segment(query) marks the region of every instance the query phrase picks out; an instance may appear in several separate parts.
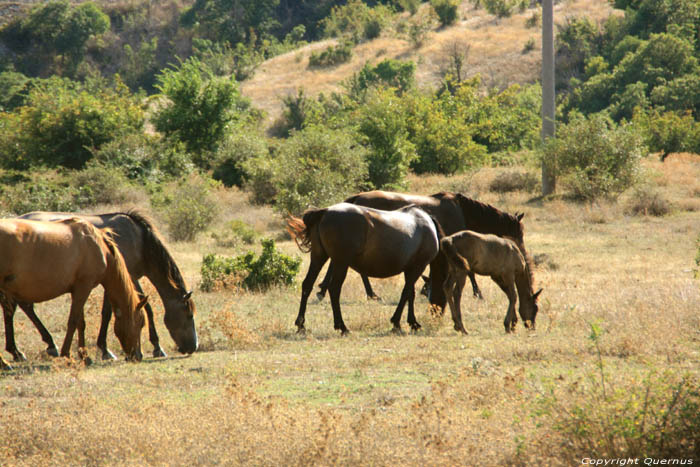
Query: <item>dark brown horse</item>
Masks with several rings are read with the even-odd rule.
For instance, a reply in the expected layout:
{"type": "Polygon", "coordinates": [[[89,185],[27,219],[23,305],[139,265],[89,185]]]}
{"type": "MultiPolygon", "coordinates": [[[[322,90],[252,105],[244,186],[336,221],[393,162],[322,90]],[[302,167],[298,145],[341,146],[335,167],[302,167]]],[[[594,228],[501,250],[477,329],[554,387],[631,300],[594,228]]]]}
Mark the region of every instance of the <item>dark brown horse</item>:
{"type": "Polygon", "coordinates": [[[490,276],[509,298],[509,304],[504,322],[506,332],[514,331],[517,320],[515,309],[515,302],[519,297],[519,313],[526,327],[534,329],[536,315],[538,311],[537,299],[542,290],[533,292],[534,279],[529,257],[521,252],[520,248],[512,240],[492,235],[485,235],[470,231],[463,231],[443,238],[439,244],[448,266],[448,277],[444,284],[444,289],[452,314],[455,330],[466,333],[461,317],[461,297],[468,272],[490,276]]]}
{"type": "Polygon", "coordinates": [[[334,328],[344,334],[348,332],[342,318],[339,301],[342,286],[349,267],[366,276],[385,278],[403,273],[405,282],[397,308],[391,319],[395,331],[400,331],[400,321],[403,308],[408,301],[408,322],[413,331],[421,328],[414,315],[415,283],[423,270],[439,255],[439,239],[442,235],[439,224],[421,209],[414,206],[408,206],[396,211],[382,211],[346,203],[340,203],[327,208],[307,211],[301,219],[294,217],[288,219],[289,232],[302,250],[311,253],[310,266],[302,285],[302,293],[299,311],[295,323],[300,333],[304,331],[305,313],[308,298],[312,291],[314,282],[324,264],[330,258],[334,265],[329,289],[334,319],[334,328]]]}
{"type": "MultiPolygon", "coordinates": [[[[521,250],[525,252],[524,239],[524,227],[522,223],[523,214],[512,215],[496,208],[458,193],[442,192],[428,196],[405,194],[383,191],[368,191],[350,197],[344,202],[389,211],[413,204],[424,210],[438,221],[447,236],[462,230],[472,230],[478,232],[510,237],[514,239],[521,250]]],[[[445,263],[440,262],[436,265],[431,265],[431,278],[438,287],[431,288],[439,306],[444,307],[445,303],[441,296],[441,285],[446,277],[445,263]]],[[[328,286],[332,270],[332,262],[318,292],[318,298],[322,299],[328,286]]],[[[367,277],[363,275],[362,278],[368,298],[377,298],[367,277]]],[[[482,297],[474,276],[470,271],[469,276],[475,297],[482,297]]]]}
{"type": "Polygon", "coordinates": [[[54,222],[46,222],[11,219],[0,219],[0,290],[10,302],[32,303],[50,300],[69,292],[72,300],[66,335],[60,354],[69,358],[73,334],[78,330],[78,340],[81,357],[86,359],[84,305],[92,289],[101,284],[105,290],[105,296],[120,310],[116,315],[114,330],[128,358],[141,359],[140,333],[145,322],[142,309],[147,300],[141,298],[134,287],[118,248],[107,233],[80,219],[72,218],[54,222]]]}
{"type": "MultiPolygon", "coordinates": [[[[46,212],[32,212],[19,217],[24,219],[48,221],[76,217],[83,219],[100,228],[110,228],[114,234],[117,246],[122,254],[137,291],[143,293],[137,279],[146,276],[157,289],[165,309],[164,320],[166,327],[181,353],[192,353],[197,349],[198,343],[194,319],[195,307],[180,271],[152,223],[140,212],[132,210],[125,213],[116,213],[93,215],[75,215],[66,213],[46,212]]],[[[15,303],[8,301],[0,295],[0,302],[3,306],[6,332],[6,350],[11,353],[16,361],[26,360],[24,356],[17,348],[14,337],[13,318],[16,307],[15,303]]],[[[106,296],[103,301],[101,325],[96,346],[102,350],[102,359],[113,359],[117,358],[108,350],[106,342],[107,332],[112,313],[112,308],[106,296]]],[[[37,316],[31,303],[18,302],[20,306],[39,331],[50,355],[57,355],[57,350],[50,334],[37,316]]],[[[149,304],[145,306],[149,324],[149,338],[154,347],[153,357],[167,356],[161,348],[154,321],[153,311],[149,304]]]]}

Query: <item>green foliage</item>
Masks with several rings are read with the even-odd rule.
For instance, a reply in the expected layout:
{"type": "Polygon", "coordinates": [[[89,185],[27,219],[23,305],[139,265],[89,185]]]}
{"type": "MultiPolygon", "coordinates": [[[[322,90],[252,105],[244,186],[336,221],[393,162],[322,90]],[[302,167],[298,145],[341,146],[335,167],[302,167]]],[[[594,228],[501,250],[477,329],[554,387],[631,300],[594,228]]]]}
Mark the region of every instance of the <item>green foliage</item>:
{"type": "Polygon", "coordinates": [[[634,124],[638,126],[645,137],[645,142],[651,152],[662,152],[663,155],[674,152],[700,152],[700,125],[690,113],[680,114],[673,112],[663,112],[654,111],[647,113],[639,113],[635,115],[634,124]]]}
{"type": "Polygon", "coordinates": [[[202,290],[207,291],[215,290],[218,284],[225,283],[227,276],[244,277],[241,283],[244,288],[254,291],[264,291],[275,285],[292,285],[300,267],[301,259],[293,258],[278,251],[275,247],[274,240],[264,238],[261,242],[263,250],[259,257],[253,252],[249,252],[244,255],[228,258],[212,254],[205,255],[202,262],[201,271],[202,280],[201,285],[202,290]]]}
{"type": "Polygon", "coordinates": [[[226,186],[243,186],[248,177],[245,168],[246,161],[266,159],[269,155],[268,144],[264,137],[258,130],[244,126],[237,128],[225,138],[224,142],[220,146],[214,157],[212,177],[216,180],[220,181],[226,186]]]}
{"type": "Polygon", "coordinates": [[[358,43],[363,40],[370,40],[379,36],[382,30],[388,22],[392,13],[390,9],[383,5],[378,5],[373,8],[371,8],[361,0],[349,0],[345,5],[339,6],[334,6],[329,15],[320,22],[322,28],[324,32],[325,37],[334,37],[345,38],[354,43],[358,43]]]}
{"type": "Polygon", "coordinates": [[[193,38],[193,56],[197,58],[203,65],[210,69],[215,76],[226,76],[231,75],[238,81],[242,81],[252,76],[256,68],[264,61],[265,57],[264,51],[259,47],[252,47],[238,42],[234,47],[230,46],[227,42],[221,43],[199,38],[193,38]]]}
{"type": "Polygon", "coordinates": [[[369,180],[373,187],[379,189],[399,189],[403,187],[409,166],[417,156],[414,144],[410,142],[405,120],[402,110],[400,101],[391,90],[375,92],[361,111],[358,130],[368,151],[367,155],[369,180]]]}
{"type": "Polygon", "coordinates": [[[456,22],[458,15],[458,9],[460,2],[457,0],[430,0],[430,4],[437,15],[441,25],[444,26],[449,26],[456,22]]]}
{"type": "Polygon", "coordinates": [[[249,106],[249,102],[241,96],[235,82],[231,79],[214,76],[210,69],[195,58],[190,58],[175,69],[165,70],[159,75],[157,89],[168,99],[168,103],[155,112],[153,120],[156,129],[168,136],[173,136],[185,143],[187,150],[196,155],[195,163],[206,168],[210,163],[202,158],[206,151],[215,150],[221,142],[231,123],[240,119],[249,106]]]}
{"type": "Polygon", "coordinates": [[[2,211],[18,215],[33,211],[55,211],[72,212],[80,208],[80,192],[65,179],[55,174],[45,172],[32,174],[31,178],[15,184],[3,184],[0,193],[0,204],[2,211]]]}
{"type": "Polygon", "coordinates": [[[498,18],[507,18],[512,16],[514,10],[518,4],[518,0],[481,0],[487,12],[494,15],[498,18]]]}
{"type": "Polygon", "coordinates": [[[560,127],[556,137],[548,141],[543,150],[543,160],[550,161],[556,160],[556,170],[575,198],[590,200],[602,197],[614,198],[636,181],[640,160],[646,150],[639,132],[630,124],[618,126],[604,116],[599,114],[588,117],[577,117],[568,124],[560,127]]]}
{"type": "Polygon", "coordinates": [[[288,136],[292,130],[301,130],[310,123],[319,123],[321,120],[320,116],[323,111],[320,103],[306,96],[304,92],[303,88],[299,88],[296,95],[288,95],[282,98],[284,106],[283,115],[283,121],[280,129],[284,136],[288,136]]]}
{"type": "Polygon", "coordinates": [[[498,193],[506,193],[518,191],[529,192],[534,192],[537,188],[539,184],[539,177],[530,172],[514,170],[509,170],[498,174],[489,184],[489,190],[498,193]]]}
{"type": "Polygon", "coordinates": [[[417,173],[438,173],[450,175],[483,165],[487,156],[485,147],[474,142],[472,138],[473,128],[466,121],[457,118],[451,106],[445,101],[450,99],[445,95],[440,100],[433,100],[430,96],[417,94],[405,97],[397,118],[405,121],[409,139],[414,146],[417,156],[411,163],[411,168],[417,173]]]}
{"type": "Polygon", "coordinates": [[[367,62],[359,72],[353,75],[345,85],[349,92],[350,96],[356,100],[361,101],[369,88],[379,86],[384,86],[396,88],[400,94],[413,87],[415,80],[415,63],[411,61],[403,61],[390,59],[386,59],[373,67],[367,62]]]}
{"type": "Polygon", "coordinates": [[[151,202],[157,207],[163,210],[168,230],[174,241],[193,241],[199,233],[207,229],[218,213],[219,209],[211,189],[212,184],[208,181],[197,177],[188,177],[181,180],[171,195],[155,195],[151,202]]]}
{"type": "Polygon", "coordinates": [[[218,246],[225,247],[237,247],[242,242],[249,245],[253,244],[258,237],[258,234],[255,229],[248,224],[241,220],[235,220],[228,222],[223,230],[219,232],[213,232],[212,237],[216,242],[218,246]]]}
{"type": "Polygon", "coordinates": [[[54,78],[35,83],[35,87],[30,91],[26,104],[11,113],[0,114],[0,143],[4,157],[3,163],[7,167],[25,167],[37,164],[82,168],[93,156],[92,151],[115,139],[132,132],[141,131],[144,123],[144,113],[141,106],[124,85],[119,81],[112,87],[101,81],[84,84],[54,78]]]}
{"type": "Polygon", "coordinates": [[[309,58],[309,67],[329,67],[348,62],[352,56],[352,42],[346,41],[342,41],[336,45],[331,45],[319,53],[315,52],[312,52],[309,58]]]}
{"type": "Polygon", "coordinates": [[[326,206],[340,201],[361,187],[367,177],[367,166],[364,159],[365,149],[359,146],[348,132],[341,130],[330,130],[316,125],[312,125],[295,133],[281,144],[274,159],[270,161],[268,157],[249,160],[245,166],[251,175],[252,188],[256,199],[263,201],[267,196],[267,202],[275,201],[275,209],[281,213],[298,215],[311,206],[326,206]],[[273,195],[265,190],[274,191],[273,195]],[[261,176],[265,180],[258,180],[261,176]]]}
{"type": "Polygon", "coordinates": [[[72,180],[74,184],[80,191],[81,205],[116,204],[121,204],[131,199],[134,188],[120,169],[103,166],[99,164],[91,163],[84,169],[76,172],[72,180]]]}
{"type": "Polygon", "coordinates": [[[0,74],[0,111],[11,111],[23,104],[24,104],[31,85],[31,79],[20,73],[12,71],[5,71],[0,74]]]}

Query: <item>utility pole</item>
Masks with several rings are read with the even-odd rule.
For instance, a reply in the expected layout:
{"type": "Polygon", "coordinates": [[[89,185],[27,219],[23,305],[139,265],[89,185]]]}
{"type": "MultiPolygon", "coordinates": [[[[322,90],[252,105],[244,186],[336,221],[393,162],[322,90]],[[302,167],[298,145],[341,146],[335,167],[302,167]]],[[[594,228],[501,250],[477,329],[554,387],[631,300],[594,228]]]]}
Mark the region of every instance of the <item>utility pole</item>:
{"type": "MultiPolygon", "coordinates": [[[[553,0],[542,0],[542,121],[541,136],[544,143],[547,138],[555,137],[555,74],[554,51],[553,16],[553,0]]],[[[543,160],[542,165],[542,194],[545,196],[554,192],[556,185],[555,174],[556,160],[543,160]]]]}

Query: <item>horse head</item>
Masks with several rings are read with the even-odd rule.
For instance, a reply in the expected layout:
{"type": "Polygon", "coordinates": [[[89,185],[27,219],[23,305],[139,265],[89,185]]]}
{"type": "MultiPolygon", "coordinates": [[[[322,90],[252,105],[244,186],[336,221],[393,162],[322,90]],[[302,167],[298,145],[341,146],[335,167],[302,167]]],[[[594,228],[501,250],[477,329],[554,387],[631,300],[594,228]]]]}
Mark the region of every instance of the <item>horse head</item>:
{"type": "Polygon", "coordinates": [[[538,312],[538,298],[541,293],[543,289],[541,287],[538,291],[530,295],[529,300],[520,300],[520,313],[524,323],[525,327],[532,330],[535,330],[535,322],[536,316],[538,312]]]}
{"type": "Polygon", "coordinates": [[[145,296],[140,298],[132,313],[124,313],[114,302],[112,305],[115,317],[114,326],[114,331],[123,349],[127,356],[127,360],[132,360],[141,361],[143,356],[141,350],[141,331],[145,324],[145,319],[143,309],[149,297],[145,296]]]}
{"type": "Polygon", "coordinates": [[[194,315],[196,310],[194,302],[191,297],[193,291],[188,291],[175,295],[164,302],[165,311],[164,322],[180,353],[190,354],[196,351],[198,347],[198,339],[195,327],[194,315]]]}

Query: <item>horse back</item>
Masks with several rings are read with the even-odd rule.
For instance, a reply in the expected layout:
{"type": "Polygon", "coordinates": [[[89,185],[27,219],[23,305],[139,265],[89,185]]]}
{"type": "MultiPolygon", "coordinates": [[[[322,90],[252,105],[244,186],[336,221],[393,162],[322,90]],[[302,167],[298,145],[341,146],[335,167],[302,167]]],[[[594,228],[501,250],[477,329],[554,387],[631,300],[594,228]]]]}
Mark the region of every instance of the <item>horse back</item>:
{"type": "Polygon", "coordinates": [[[91,289],[102,280],[107,265],[100,234],[92,225],[78,219],[65,219],[59,222],[48,222],[19,219],[2,219],[0,223],[0,289],[19,301],[32,302],[41,302],[71,291],[76,283],[88,282],[91,289]]]}
{"type": "Polygon", "coordinates": [[[467,230],[446,237],[442,242],[449,243],[458,254],[467,261],[470,270],[476,274],[492,276],[513,277],[525,269],[525,261],[518,247],[514,241],[491,234],[484,234],[467,230]]]}

